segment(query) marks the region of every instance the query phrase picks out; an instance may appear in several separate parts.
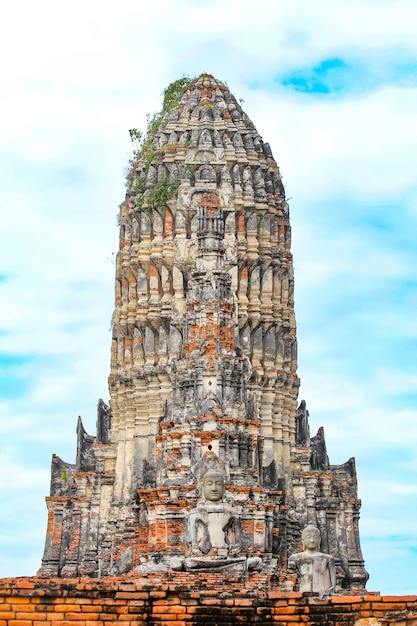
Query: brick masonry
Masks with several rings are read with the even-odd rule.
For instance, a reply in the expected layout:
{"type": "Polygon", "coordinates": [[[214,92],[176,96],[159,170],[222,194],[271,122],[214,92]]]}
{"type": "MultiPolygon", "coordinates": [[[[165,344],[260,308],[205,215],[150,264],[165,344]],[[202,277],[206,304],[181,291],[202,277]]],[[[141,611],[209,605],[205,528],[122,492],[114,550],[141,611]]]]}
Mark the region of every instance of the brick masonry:
{"type": "Polygon", "coordinates": [[[114,626],[121,623],[125,626],[157,625],[174,626],[245,624],[269,625],[273,623],[333,626],[376,626],[380,625],[417,626],[417,596],[382,596],[377,593],[339,595],[325,600],[316,596],[297,592],[283,593],[274,588],[274,580],[256,572],[243,585],[239,578],[225,577],[217,573],[162,573],[137,577],[110,577],[100,580],[88,578],[9,578],[0,580],[0,626],[114,626]]]}

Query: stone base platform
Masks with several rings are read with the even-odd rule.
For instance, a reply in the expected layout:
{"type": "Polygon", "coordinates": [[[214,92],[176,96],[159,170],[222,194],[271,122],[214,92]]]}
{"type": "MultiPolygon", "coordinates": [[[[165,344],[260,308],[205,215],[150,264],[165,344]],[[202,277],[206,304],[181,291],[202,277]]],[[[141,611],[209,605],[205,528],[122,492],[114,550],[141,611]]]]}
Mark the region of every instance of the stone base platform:
{"type": "Polygon", "coordinates": [[[118,578],[108,577],[101,580],[88,578],[70,579],[55,578],[51,579],[37,577],[0,579],[0,626],[121,626],[173,626],[254,624],[264,626],[275,623],[288,624],[301,623],[309,625],[336,626],[417,626],[417,596],[382,596],[376,593],[336,595],[328,599],[321,599],[311,594],[277,591],[279,581],[257,572],[241,577],[226,576],[218,573],[171,572],[167,573],[131,575],[118,578]]]}

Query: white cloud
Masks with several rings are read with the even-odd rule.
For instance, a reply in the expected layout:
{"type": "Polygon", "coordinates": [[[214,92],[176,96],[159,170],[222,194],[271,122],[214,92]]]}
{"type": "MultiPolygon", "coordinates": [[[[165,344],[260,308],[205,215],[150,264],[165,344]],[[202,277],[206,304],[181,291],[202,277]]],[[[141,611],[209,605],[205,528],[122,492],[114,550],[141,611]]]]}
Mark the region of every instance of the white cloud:
{"type": "Polygon", "coordinates": [[[7,479],[0,482],[0,492],[20,490],[30,490],[40,486],[43,487],[49,482],[49,472],[43,468],[32,467],[29,465],[20,465],[15,461],[15,457],[17,450],[12,448],[10,449],[6,448],[1,451],[0,456],[2,467],[8,467],[7,475],[7,479]]]}
{"type": "Polygon", "coordinates": [[[9,4],[0,25],[1,77],[2,116],[0,120],[1,237],[2,241],[0,330],[0,352],[31,357],[9,373],[23,382],[20,396],[0,403],[0,428],[7,453],[1,460],[20,496],[9,487],[0,523],[8,539],[1,549],[1,575],[33,573],[39,564],[47,516],[43,501],[48,490],[50,454],[54,451],[70,462],[74,457],[76,416],[81,413],[90,432],[94,430],[96,399],[106,395],[114,267],[109,260],[117,246],[116,209],[124,194],[121,172],[127,161],[129,127],[145,127],[145,114],[159,108],[162,88],[183,73],[212,72],[229,83],[273,151],[283,174],[292,212],[296,274],[296,311],[299,323],[301,392],[310,409],[312,431],[324,423],[331,461],[342,462],[353,453],[357,456],[360,490],[364,505],[361,527],[371,565],[384,574],[376,581],[389,588],[390,561],[405,564],[391,583],[405,592],[416,569],[407,541],[393,542],[396,527],[414,536],[416,467],[415,348],[415,245],[416,223],[415,152],[417,89],[386,84],[388,71],[416,57],[415,28],[417,9],[412,0],[388,1],[365,0],[308,2],[264,0],[243,10],[238,0],[205,2],[156,0],[149,4],[123,0],[115,6],[77,0],[67,5],[45,0],[9,4]],[[281,77],[299,69],[311,68],[328,58],[341,58],[364,66],[385,85],[362,94],[357,84],[350,93],[327,99],[291,91],[280,84],[281,77]],[[22,501],[30,503],[34,531],[23,526],[22,501]],[[7,551],[17,533],[25,549],[11,559],[7,551]],[[31,550],[38,543],[37,556],[31,550]]]}
{"type": "MultiPolygon", "coordinates": [[[[375,196],[396,195],[401,190],[415,187],[415,169],[413,163],[417,125],[415,114],[417,103],[417,89],[387,88],[353,101],[318,101],[301,94],[284,94],[280,92],[271,100],[271,94],[265,91],[255,95],[255,106],[262,121],[259,125],[262,134],[268,137],[283,174],[288,193],[307,207],[319,199],[325,199],[334,192],[356,194],[365,202],[375,196]]],[[[335,202],[334,211],[339,209],[335,202]]]]}

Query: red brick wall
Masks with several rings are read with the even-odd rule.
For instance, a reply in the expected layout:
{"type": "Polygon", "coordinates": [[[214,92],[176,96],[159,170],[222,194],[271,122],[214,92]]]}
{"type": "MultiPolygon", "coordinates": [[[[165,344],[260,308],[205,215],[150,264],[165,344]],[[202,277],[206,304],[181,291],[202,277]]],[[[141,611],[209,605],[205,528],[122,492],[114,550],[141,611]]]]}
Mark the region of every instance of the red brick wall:
{"type": "Polygon", "coordinates": [[[90,579],[52,579],[32,578],[0,579],[0,626],[117,626],[172,626],[252,624],[262,626],[277,623],[290,625],[297,623],[325,626],[376,626],[380,623],[386,626],[417,626],[417,596],[382,596],[375,594],[337,596],[324,600],[304,593],[284,593],[274,590],[270,580],[260,574],[255,574],[246,580],[222,576],[218,574],[172,573],[98,580],[90,579]]]}

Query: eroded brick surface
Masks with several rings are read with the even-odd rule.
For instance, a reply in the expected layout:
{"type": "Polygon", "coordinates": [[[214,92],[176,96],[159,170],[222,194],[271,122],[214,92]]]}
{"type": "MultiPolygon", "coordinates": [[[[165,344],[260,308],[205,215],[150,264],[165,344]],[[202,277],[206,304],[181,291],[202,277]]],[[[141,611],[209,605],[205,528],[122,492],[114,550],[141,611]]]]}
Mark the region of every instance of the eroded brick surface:
{"type": "Polygon", "coordinates": [[[0,623],[4,626],[104,626],[123,623],[127,626],[169,624],[173,626],[201,624],[256,624],[261,625],[303,623],[307,625],[345,626],[414,626],[417,622],[417,596],[382,597],[376,594],[366,596],[349,594],[328,599],[321,599],[311,594],[273,592],[269,577],[257,574],[247,581],[243,589],[239,578],[226,578],[219,574],[207,576],[196,574],[165,573],[157,575],[143,575],[139,578],[130,577],[93,580],[89,578],[69,579],[0,579],[0,623]]]}

